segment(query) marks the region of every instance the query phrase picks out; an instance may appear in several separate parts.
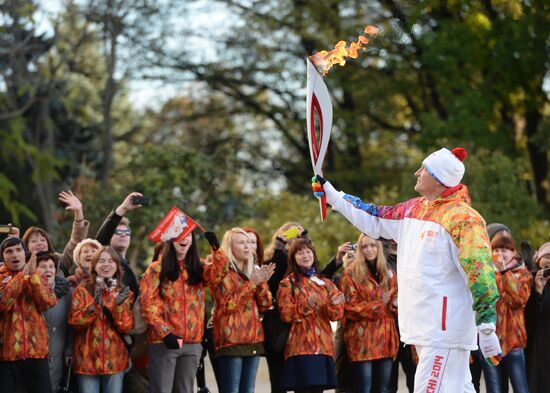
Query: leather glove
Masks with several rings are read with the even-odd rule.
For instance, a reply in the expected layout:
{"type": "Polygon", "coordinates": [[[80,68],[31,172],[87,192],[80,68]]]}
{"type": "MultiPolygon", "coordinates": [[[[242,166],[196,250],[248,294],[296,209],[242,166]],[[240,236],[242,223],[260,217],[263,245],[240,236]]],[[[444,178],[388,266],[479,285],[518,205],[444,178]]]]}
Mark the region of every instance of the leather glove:
{"type": "Polygon", "coordinates": [[[179,349],[180,347],[178,341],[179,337],[171,333],[168,334],[168,335],[163,338],[163,340],[165,344],[168,349],[179,349]]]}
{"type": "Polygon", "coordinates": [[[478,326],[479,338],[479,346],[482,353],[485,359],[490,365],[497,366],[502,358],[503,354],[500,346],[499,339],[495,331],[495,327],[494,323],[483,323],[478,326]]]}
{"type": "Polygon", "coordinates": [[[211,246],[214,251],[218,250],[220,246],[217,238],[214,232],[207,231],[204,235],[207,240],[211,246]]]}
{"type": "Polygon", "coordinates": [[[128,297],[130,292],[130,290],[128,286],[123,286],[117,295],[115,299],[115,302],[117,305],[121,305],[128,297]]]}
{"type": "Polygon", "coordinates": [[[326,180],[322,177],[319,175],[315,175],[317,176],[312,177],[311,182],[312,180],[312,187],[314,195],[318,198],[321,198],[324,194],[323,184],[325,184],[326,180]]]}

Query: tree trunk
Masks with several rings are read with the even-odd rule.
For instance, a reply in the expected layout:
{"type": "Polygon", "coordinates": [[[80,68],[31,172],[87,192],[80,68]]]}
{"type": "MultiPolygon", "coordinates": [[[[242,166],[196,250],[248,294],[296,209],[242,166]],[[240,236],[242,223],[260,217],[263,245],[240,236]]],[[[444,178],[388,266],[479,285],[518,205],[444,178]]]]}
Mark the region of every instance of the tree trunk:
{"type": "Polygon", "coordinates": [[[536,108],[527,112],[525,116],[526,124],[525,128],[528,139],[527,145],[534,178],[537,201],[548,210],[550,210],[549,190],[548,189],[549,183],[548,179],[549,165],[547,153],[545,150],[541,150],[537,143],[533,140],[536,135],[540,121],[542,117],[540,112],[536,108]]]}

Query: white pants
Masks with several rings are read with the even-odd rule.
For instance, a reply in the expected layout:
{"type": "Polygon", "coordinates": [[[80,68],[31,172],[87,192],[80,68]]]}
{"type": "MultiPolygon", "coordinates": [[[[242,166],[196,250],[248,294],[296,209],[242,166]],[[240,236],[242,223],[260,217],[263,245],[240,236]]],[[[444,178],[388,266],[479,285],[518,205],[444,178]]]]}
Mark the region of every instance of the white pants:
{"type": "Polygon", "coordinates": [[[471,378],[469,367],[469,359],[470,351],[457,349],[447,349],[423,346],[416,346],[419,359],[415,377],[414,393],[475,393],[471,378]]]}

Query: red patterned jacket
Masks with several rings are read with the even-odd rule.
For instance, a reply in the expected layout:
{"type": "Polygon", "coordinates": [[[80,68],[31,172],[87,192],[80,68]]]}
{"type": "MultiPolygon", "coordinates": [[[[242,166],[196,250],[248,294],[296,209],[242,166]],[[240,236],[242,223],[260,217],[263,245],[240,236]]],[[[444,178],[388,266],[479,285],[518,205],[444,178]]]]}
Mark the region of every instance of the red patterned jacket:
{"type": "Polygon", "coordinates": [[[344,271],[339,285],[346,297],[343,325],[345,342],[349,357],[352,362],[359,361],[367,361],[385,358],[394,358],[397,354],[399,343],[399,338],[396,326],[392,304],[393,300],[397,295],[397,280],[394,274],[390,281],[390,290],[392,294],[389,302],[385,306],[382,300],[382,289],[369,272],[363,283],[355,281],[349,271],[344,271]]]}
{"type": "Polygon", "coordinates": [[[258,286],[252,283],[246,276],[231,269],[225,255],[220,249],[213,253],[213,262],[205,267],[204,277],[209,284],[215,303],[215,308],[213,317],[214,335],[214,342],[216,350],[226,347],[243,344],[252,344],[264,342],[263,328],[260,318],[260,314],[268,310],[272,304],[272,298],[268,286],[265,282],[258,286]]]}
{"type": "Polygon", "coordinates": [[[32,358],[39,359],[48,357],[49,343],[47,326],[42,313],[57,303],[57,299],[53,290],[43,277],[36,272],[30,275],[25,275],[21,272],[12,272],[4,264],[0,269],[0,361],[12,361],[32,358]]]}
{"type": "Polygon", "coordinates": [[[282,321],[289,323],[291,327],[285,348],[285,360],[292,356],[317,354],[334,356],[334,341],[330,321],[336,321],[342,319],[344,307],[343,303],[334,306],[329,300],[340,293],[338,289],[330,280],[323,277],[315,276],[325,284],[321,285],[302,275],[296,276],[292,273],[281,280],[277,294],[277,301],[282,321]],[[322,305],[319,309],[314,309],[308,302],[308,298],[317,297],[322,305]]]}
{"type": "Polygon", "coordinates": [[[511,350],[515,348],[525,348],[527,339],[526,332],[524,314],[525,307],[530,295],[532,283],[532,277],[525,265],[521,265],[519,268],[508,270],[504,273],[496,272],[495,275],[500,298],[497,303],[497,319],[496,330],[504,356],[511,350]]]}
{"type": "MultiPolygon", "coordinates": [[[[97,304],[83,282],[73,291],[71,308],[69,316],[69,324],[75,328],[73,356],[74,372],[87,375],[100,375],[117,374],[127,369],[129,364],[129,358],[125,343],[106,316],[101,305],[97,304]]],[[[119,332],[123,334],[129,331],[133,326],[134,321],[132,308],[134,296],[130,291],[128,298],[120,305],[116,305],[115,299],[120,287],[110,291],[102,290],[102,303],[110,311],[119,332]]]]}
{"type": "Polygon", "coordinates": [[[200,343],[203,339],[205,312],[205,294],[203,284],[191,285],[187,283],[188,274],[184,263],[180,263],[180,275],[176,281],[165,280],[160,283],[161,261],[154,261],[143,274],[140,284],[140,303],[142,315],[148,324],[148,342],[153,343],[161,343],[163,338],[170,333],[182,338],[184,343],[200,343]]]}

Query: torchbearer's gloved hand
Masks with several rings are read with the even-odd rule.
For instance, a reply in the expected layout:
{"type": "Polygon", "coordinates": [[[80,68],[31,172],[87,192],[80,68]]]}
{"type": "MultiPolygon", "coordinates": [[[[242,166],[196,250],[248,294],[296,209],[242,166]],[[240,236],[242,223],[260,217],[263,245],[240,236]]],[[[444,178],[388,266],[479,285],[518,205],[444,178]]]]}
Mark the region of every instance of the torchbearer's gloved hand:
{"type": "Polygon", "coordinates": [[[311,182],[312,180],[312,187],[314,195],[318,198],[320,198],[325,194],[324,191],[323,186],[326,182],[326,180],[322,177],[319,175],[315,175],[317,176],[312,177],[311,182]]]}
{"type": "Polygon", "coordinates": [[[495,323],[482,323],[477,327],[479,335],[479,346],[482,353],[486,361],[493,366],[497,366],[500,362],[502,358],[503,354],[500,345],[498,337],[495,331],[495,323]]]}

